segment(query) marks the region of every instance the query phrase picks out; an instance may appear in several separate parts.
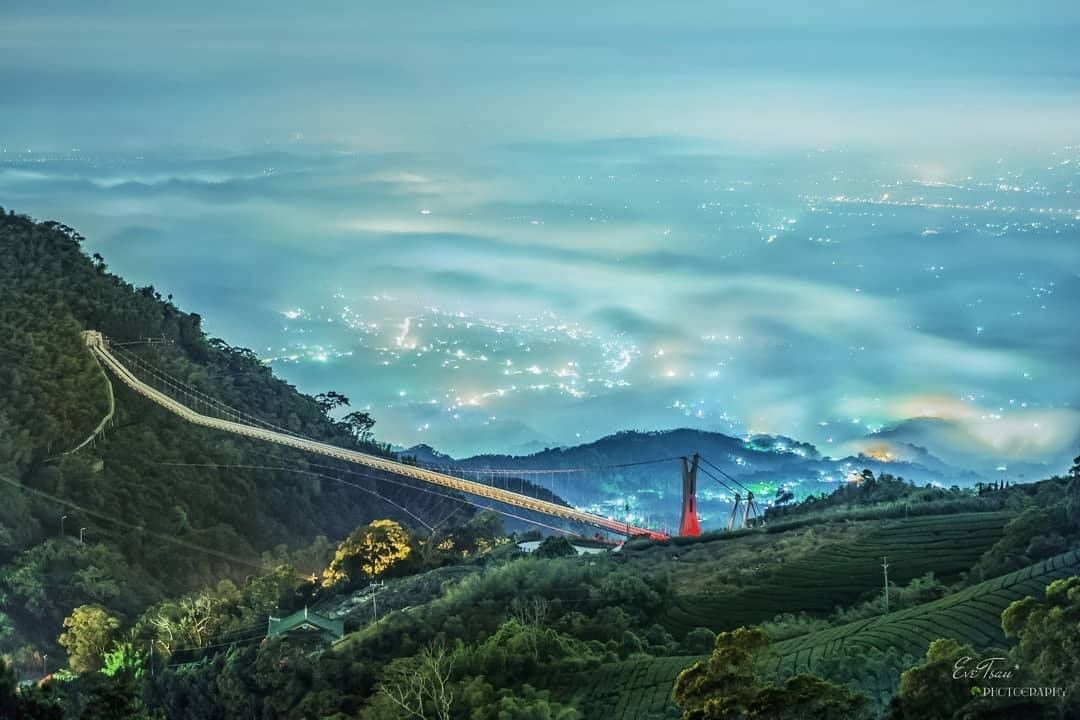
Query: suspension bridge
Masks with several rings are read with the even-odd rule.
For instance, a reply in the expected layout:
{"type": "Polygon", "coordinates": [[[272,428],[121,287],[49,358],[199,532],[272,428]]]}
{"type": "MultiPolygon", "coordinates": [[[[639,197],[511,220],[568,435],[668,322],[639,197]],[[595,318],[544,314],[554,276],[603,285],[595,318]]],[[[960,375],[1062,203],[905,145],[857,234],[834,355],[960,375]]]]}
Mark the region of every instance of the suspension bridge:
{"type": "MultiPolygon", "coordinates": [[[[408,479],[550,517],[592,527],[612,534],[661,540],[670,537],[666,531],[633,525],[627,520],[620,520],[555,502],[555,491],[550,489],[551,501],[528,495],[521,480],[521,493],[509,490],[509,478],[537,472],[568,473],[576,470],[483,469],[487,474],[503,476],[502,487],[452,475],[450,468],[435,468],[399,461],[333,445],[303,436],[231,407],[140,362],[138,358],[115,347],[98,331],[85,331],[83,335],[87,346],[97,360],[125,385],[140,395],[190,423],[327,457],[408,479]],[[152,376],[146,381],[136,374],[136,369],[152,376]]],[[[608,466],[614,468],[682,460],[682,504],[679,534],[692,536],[700,533],[697,511],[697,476],[700,471],[724,487],[736,501],[727,522],[727,529],[748,525],[757,511],[751,491],[705,458],[695,455],[691,458],[666,458],[608,466]],[[706,469],[703,462],[713,469],[706,469]]]]}

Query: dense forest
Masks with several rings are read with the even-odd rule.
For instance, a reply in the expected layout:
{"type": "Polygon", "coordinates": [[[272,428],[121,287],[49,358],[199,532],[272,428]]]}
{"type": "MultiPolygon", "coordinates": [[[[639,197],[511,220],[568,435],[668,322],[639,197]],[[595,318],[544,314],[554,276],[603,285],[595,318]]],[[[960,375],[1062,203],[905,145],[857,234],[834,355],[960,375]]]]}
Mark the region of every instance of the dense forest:
{"type": "Polygon", "coordinates": [[[1030,484],[969,490],[924,487],[869,469],[831,494],[795,499],[781,489],[761,524],[740,530],[664,541],[632,540],[614,551],[561,537],[509,532],[498,515],[379,475],[356,476],[345,467],[189,425],[110,381],[85,347],[80,332],[95,328],[163,371],[253,417],[333,443],[388,454],[372,435],[373,418],[347,411],[347,399],[331,392],[309,398],[276,377],[249,351],[204,335],[198,315],[185,313],[152,288],[135,288],[108,272],[103,258],[86,256],[73,229],[0,211],[0,332],[0,624],[0,718],[64,720],[258,719],[619,720],[763,720],[1071,718],[1080,714],[1080,457],[1068,475],[1030,484]],[[340,621],[340,639],[272,634],[272,623],[295,611],[340,621]],[[955,675],[965,658],[999,657],[1012,671],[1006,676],[955,675]],[[1044,687],[1043,695],[1009,695],[1009,687],[1044,687]],[[542,540],[526,553],[522,540],[542,540]]]}
{"type": "Polygon", "coordinates": [[[371,440],[371,419],[358,414],[338,420],[330,415],[348,401],[332,391],[313,399],[276,377],[248,350],[205,336],[199,315],[184,312],[151,287],[136,288],[109,272],[101,256],[87,257],[75,230],[55,222],[40,223],[7,211],[0,216],[0,429],[0,652],[16,656],[20,672],[40,671],[46,653],[59,665],[64,654],[55,642],[64,619],[82,603],[100,603],[129,616],[154,601],[257,572],[274,559],[290,561],[308,575],[323,568],[331,543],[372,519],[386,517],[416,523],[398,507],[405,504],[419,517],[468,519],[472,508],[370,474],[360,477],[326,459],[315,464],[299,453],[235,437],[221,437],[186,423],[137,397],[119,382],[110,383],[86,349],[80,332],[95,328],[118,343],[155,337],[157,343],[127,346],[178,378],[253,416],[338,445],[386,454],[387,448],[371,440]],[[94,431],[108,411],[110,391],[116,393],[115,413],[100,437],[77,453],[67,454],[94,431]]]}

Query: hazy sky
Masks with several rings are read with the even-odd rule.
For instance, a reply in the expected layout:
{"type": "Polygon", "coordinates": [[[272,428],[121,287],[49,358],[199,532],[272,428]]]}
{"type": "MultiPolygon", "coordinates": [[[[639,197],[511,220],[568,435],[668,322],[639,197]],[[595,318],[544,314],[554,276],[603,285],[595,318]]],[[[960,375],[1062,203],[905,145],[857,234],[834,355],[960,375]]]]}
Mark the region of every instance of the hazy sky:
{"type": "Polygon", "coordinates": [[[1014,143],[1065,141],[1075,125],[1080,58],[1074,47],[1080,12],[1075,2],[758,2],[555,2],[527,7],[512,3],[203,2],[7,2],[0,9],[0,142],[17,147],[159,147],[168,142],[214,146],[282,142],[301,132],[308,141],[348,142],[367,149],[444,149],[450,144],[682,134],[767,144],[939,142],[1014,143]]]}
{"type": "Polygon", "coordinates": [[[210,331],[257,350],[303,390],[341,389],[375,414],[382,439],[407,444],[424,441],[456,454],[582,441],[621,429],[689,425],[732,432],[781,432],[839,452],[877,442],[872,433],[914,417],[940,418],[948,427],[934,439],[910,427],[890,437],[925,444],[956,462],[1061,461],[1080,443],[1078,342],[1072,323],[1080,296],[1080,53],[1075,52],[1080,6],[1072,2],[754,3],[550,3],[520,11],[505,3],[322,4],[314,11],[298,3],[9,2],[0,11],[0,205],[76,225],[117,271],[139,284],[151,283],[206,317],[210,331]]]}

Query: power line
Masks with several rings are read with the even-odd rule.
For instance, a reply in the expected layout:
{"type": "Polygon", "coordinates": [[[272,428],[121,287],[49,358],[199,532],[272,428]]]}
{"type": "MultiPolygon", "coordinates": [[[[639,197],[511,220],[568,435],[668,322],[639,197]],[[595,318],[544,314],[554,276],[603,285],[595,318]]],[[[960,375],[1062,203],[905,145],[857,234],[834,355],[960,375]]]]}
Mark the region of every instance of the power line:
{"type": "MultiPolygon", "coordinates": [[[[507,517],[569,535],[576,535],[574,532],[489,506],[474,502],[467,499],[446,494],[426,488],[416,486],[386,478],[355,471],[344,471],[364,477],[405,487],[409,489],[434,495],[475,507],[482,510],[491,510],[507,517]]],[[[306,472],[285,467],[239,464],[191,463],[158,463],[156,464],[185,466],[265,470],[270,470],[292,472],[306,472]]],[[[351,485],[360,489],[366,489],[355,485],[351,485]]],[[[349,486],[348,482],[341,481],[349,486]]]]}
{"type": "Polygon", "coordinates": [[[247,467],[249,469],[260,469],[299,473],[332,480],[342,484],[368,493],[404,512],[410,516],[430,530],[434,529],[420,517],[403,506],[375,491],[333,476],[306,470],[284,467],[229,465],[221,465],[213,463],[190,463],[168,462],[156,462],[152,465],[167,466],[194,467],[235,468],[247,467]]]}
{"type": "MultiPolygon", "coordinates": [[[[205,650],[251,642],[255,640],[260,640],[266,637],[265,633],[261,633],[248,637],[216,644],[190,648],[179,648],[171,651],[169,655],[173,656],[177,653],[184,652],[205,650]]],[[[181,662],[177,663],[171,663],[165,667],[175,667],[188,664],[187,662],[181,662]]]]}
{"type": "MultiPolygon", "coordinates": [[[[184,540],[139,526],[101,512],[89,509],[67,500],[38,489],[27,486],[4,475],[0,475],[0,481],[22,490],[73,509],[92,517],[109,522],[136,532],[144,533],[166,542],[182,547],[255,568],[261,571],[265,569],[265,564],[227,553],[197,545],[184,540]]],[[[297,573],[297,577],[309,578],[310,576],[297,573]]]]}
{"type": "Polygon", "coordinates": [[[439,465],[418,463],[419,467],[440,471],[455,470],[459,472],[470,472],[515,475],[540,475],[573,474],[648,465],[678,460],[681,457],[673,456],[648,460],[624,463],[607,464],[566,468],[521,468],[505,467],[501,468],[483,467],[468,467],[460,465],[439,465]]]}

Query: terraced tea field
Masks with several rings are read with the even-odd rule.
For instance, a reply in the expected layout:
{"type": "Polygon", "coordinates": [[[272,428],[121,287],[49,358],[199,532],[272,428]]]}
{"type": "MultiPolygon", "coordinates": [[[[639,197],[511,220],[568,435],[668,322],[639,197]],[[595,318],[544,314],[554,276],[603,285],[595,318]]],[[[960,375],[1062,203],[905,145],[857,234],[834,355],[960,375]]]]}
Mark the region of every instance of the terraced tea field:
{"type": "MultiPolygon", "coordinates": [[[[978,648],[1007,645],[1000,627],[1000,615],[1009,604],[1028,595],[1041,598],[1047,585],[1057,579],[1080,574],[1080,550],[1075,550],[1007,575],[984,582],[931,603],[776,643],[776,655],[768,667],[776,673],[820,672],[819,665],[830,658],[841,657],[859,648],[897,649],[914,659],[922,658],[933,639],[951,638],[978,648]]],[[[679,717],[677,710],[670,700],[670,692],[680,671],[702,657],[672,657],[634,660],[609,665],[590,675],[587,686],[574,697],[587,709],[586,717],[609,718],[613,720],[654,720],[679,717]]],[[[903,666],[884,671],[889,680],[883,681],[880,674],[863,682],[863,689],[873,695],[891,691],[903,666]]]]}
{"type": "Polygon", "coordinates": [[[774,666],[778,671],[789,672],[813,671],[819,662],[832,656],[863,648],[875,648],[883,651],[893,647],[916,657],[924,655],[931,641],[938,638],[951,638],[976,648],[1007,645],[1000,627],[1000,615],[1009,604],[1028,595],[1042,599],[1046,586],[1054,580],[1080,574],[1080,550],[1074,550],[1010,574],[981,583],[930,603],[791,639],[777,644],[778,657],[774,666]]]}
{"type": "Polygon", "coordinates": [[[671,702],[671,692],[675,679],[683,669],[701,658],[691,656],[687,657],[648,658],[625,661],[605,666],[590,675],[588,685],[573,698],[574,702],[583,709],[585,717],[609,720],[662,720],[681,717],[677,707],[671,702]]]}
{"type": "MultiPolygon", "coordinates": [[[[738,589],[720,590],[680,594],[661,621],[677,638],[698,625],[718,631],[769,620],[779,613],[803,611],[826,616],[839,606],[850,606],[881,586],[881,557],[888,557],[892,583],[903,584],[930,571],[947,582],[956,578],[1001,537],[1005,523],[1014,515],[1002,511],[918,517],[907,519],[860,523],[835,539],[830,539],[811,550],[787,559],[779,551],[752,576],[740,578],[738,589]]],[[[687,569],[702,574],[694,581],[708,586],[710,566],[687,569]]],[[[717,553],[725,549],[718,544],[717,553]]]]}

